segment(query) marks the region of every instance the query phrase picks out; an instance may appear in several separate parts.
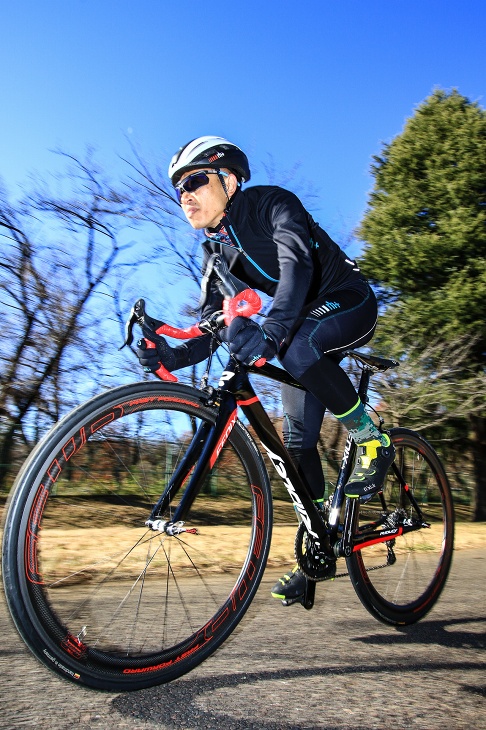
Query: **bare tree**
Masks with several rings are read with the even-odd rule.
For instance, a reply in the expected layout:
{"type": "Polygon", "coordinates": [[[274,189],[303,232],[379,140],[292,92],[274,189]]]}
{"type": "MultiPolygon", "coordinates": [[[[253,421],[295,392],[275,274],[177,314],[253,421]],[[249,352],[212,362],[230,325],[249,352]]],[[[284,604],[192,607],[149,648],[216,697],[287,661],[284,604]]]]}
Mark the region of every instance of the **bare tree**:
{"type": "Polygon", "coordinates": [[[12,205],[4,191],[0,191],[0,235],[2,242],[2,257],[0,263],[0,293],[3,316],[3,342],[0,358],[0,487],[4,486],[9,465],[22,444],[31,447],[47,424],[57,421],[77,387],[81,388],[89,366],[89,376],[92,380],[98,366],[91,353],[102,351],[102,343],[110,339],[106,323],[113,315],[109,290],[116,285],[116,272],[128,264],[132,273],[141,261],[148,260],[128,240],[127,230],[140,222],[136,203],[127,185],[116,188],[105,179],[90,157],[84,162],[65,154],[70,167],[66,176],[58,180],[59,194],[53,194],[45,184],[16,204],[12,205]],[[93,341],[93,332],[103,341],[93,341]]]}
{"type": "MultiPolygon", "coordinates": [[[[419,345],[407,349],[407,355],[401,358],[400,367],[379,378],[375,377],[373,383],[378,403],[377,408],[385,411],[387,424],[410,427],[422,433],[441,453],[453,486],[457,489],[456,498],[459,503],[463,491],[466,503],[470,503],[470,513],[473,519],[484,509],[484,496],[475,477],[475,448],[482,449],[482,444],[470,441],[468,423],[473,419],[480,419],[484,416],[486,385],[486,372],[475,369],[471,353],[477,345],[473,337],[459,336],[446,342],[438,340],[421,349],[419,345]]],[[[398,337],[395,346],[397,352],[404,352],[398,337]]]]}
{"type": "Polygon", "coordinates": [[[398,368],[387,372],[385,376],[374,379],[374,387],[381,401],[381,406],[387,411],[387,420],[394,426],[406,425],[418,431],[426,431],[438,428],[452,419],[467,419],[471,413],[480,413],[484,408],[484,394],[486,390],[486,373],[475,373],[471,367],[471,378],[465,378],[469,354],[474,344],[470,339],[463,336],[445,343],[441,341],[434,342],[424,349],[417,347],[408,350],[407,357],[402,358],[398,368]]]}
{"type": "Polygon", "coordinates": [[[180,205],[174,197],[174,192],[166,177],[166,173],[156,165],[150,165],[135,148],[131,146],[133,161],[124,159],[131,170],[131,194],[137,202],[137,215],[139,220],[146,224],[153,226],[156,240],[155,249],[157,258],[172,268],[174,272],[187,278],[198,286],[200,282],[200,244],[203,239],[202,233],[190,231],[180,205]]]}

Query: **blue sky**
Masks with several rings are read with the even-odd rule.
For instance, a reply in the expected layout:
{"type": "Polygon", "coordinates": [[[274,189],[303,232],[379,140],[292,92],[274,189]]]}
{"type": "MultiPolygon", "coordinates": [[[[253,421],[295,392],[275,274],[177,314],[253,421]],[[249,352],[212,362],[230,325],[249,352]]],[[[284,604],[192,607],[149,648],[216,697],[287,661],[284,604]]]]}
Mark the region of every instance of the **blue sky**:
{"type": "Polygon", "coordinates": [[[287,169],[300,162],[300,177],[315,183],[319,198],[312,204],[315,216],[338,240],[348,235],[361,219],[372,182],[369,173],[370,157],[401,131],[405,120],[434,87],[454,88],[485,106],[486,64],[486,3],[482,0],[445,3],[441,0],[333,0],[285,0],[205,1],[181,3],[158,0],[42,0],[19,0],[2,5],[0,32],[0,175],[11,191],[27,182],[29,171],[54,171],[61,161],[49,151],[57,147],[80,156],[88,144],[98,149],[98,157],[116,177],[121,171],[118,155],[128,155],[127,135],[145,155],[166,166],[172,153],[182,144],[199,135],[216,133],[231,139],[247,151],[255,169],[254,182],[262,182],[261,164],[270,153],[278,170],[287,169]]]}

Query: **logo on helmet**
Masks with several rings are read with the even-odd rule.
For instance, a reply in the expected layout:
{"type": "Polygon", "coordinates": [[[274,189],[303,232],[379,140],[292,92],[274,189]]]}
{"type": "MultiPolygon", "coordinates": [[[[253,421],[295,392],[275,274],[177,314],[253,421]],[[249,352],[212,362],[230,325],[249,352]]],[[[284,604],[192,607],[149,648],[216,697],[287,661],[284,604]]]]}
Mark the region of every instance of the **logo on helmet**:
{"type": "Polygon", "coordinates": [[[207,159],[211,163],[224,156],[224,153],[222,152],[218,152],[207,159]]]}

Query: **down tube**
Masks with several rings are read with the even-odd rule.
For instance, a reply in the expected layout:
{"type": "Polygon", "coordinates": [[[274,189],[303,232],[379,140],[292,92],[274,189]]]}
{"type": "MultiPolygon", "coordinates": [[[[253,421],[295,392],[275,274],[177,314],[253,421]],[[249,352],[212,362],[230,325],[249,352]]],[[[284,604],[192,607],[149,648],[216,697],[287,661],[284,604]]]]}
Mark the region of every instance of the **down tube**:
{"type": "Polygon", "coordinates": [[[329,544],[329,538],[322,520],[310,494],[301,479],[278,435],[270,419],[254,392],[252,396],[245,394],[244,400],[239,398],[237,402],[258,436],[277,472],[282,479],[292,500],[308,531],[323,548],[332,553],[329,544]]]}

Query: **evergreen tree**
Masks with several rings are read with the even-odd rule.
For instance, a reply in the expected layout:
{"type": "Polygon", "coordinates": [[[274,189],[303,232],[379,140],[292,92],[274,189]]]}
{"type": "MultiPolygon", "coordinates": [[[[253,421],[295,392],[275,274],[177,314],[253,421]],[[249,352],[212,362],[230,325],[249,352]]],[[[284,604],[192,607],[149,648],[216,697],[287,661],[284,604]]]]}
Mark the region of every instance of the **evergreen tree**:
{"type": "MultiPolygon", "coordinates": [[[[384,311],[379,337],[391,344],[397,335],[406,348],[425,348],[433,340],[441,339],[446,343],[460,335],[470,337],[470,352],[461,378],[471,378],[471,370],[484,375],[486,340],[486,111],[454,90],[450,92],[437,90],[419,106],[405,125],[403,132],[383,148],[382,154],[374,158],[372,172],[375,182],[368,206],[358,232],[365,243],[362,268],[376,286],[384,311]]],[[[486,519],[486,394],[482,392],[477,394],[482,404],[463,424],[474,460],[476,487],[473,519],[486,519]]]]}

